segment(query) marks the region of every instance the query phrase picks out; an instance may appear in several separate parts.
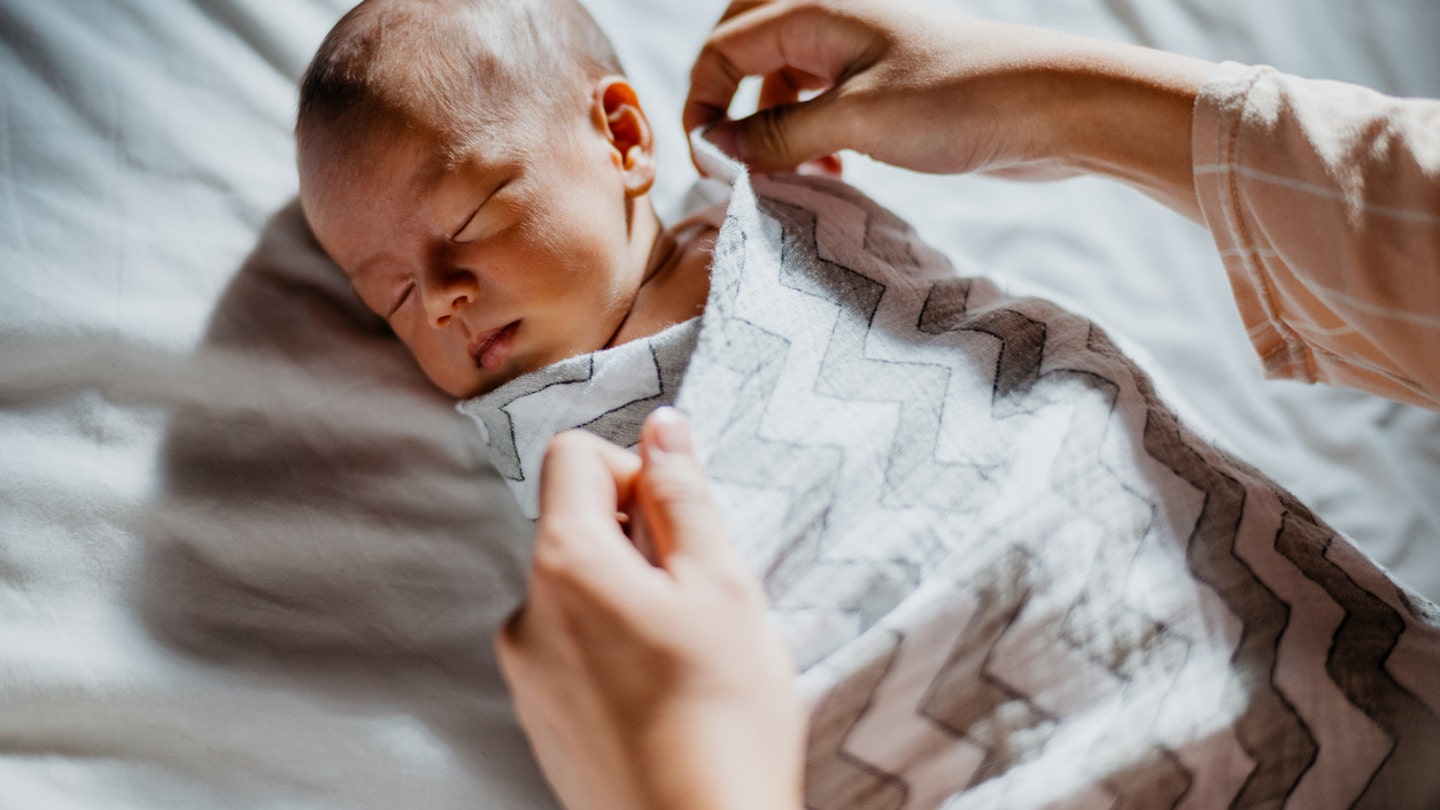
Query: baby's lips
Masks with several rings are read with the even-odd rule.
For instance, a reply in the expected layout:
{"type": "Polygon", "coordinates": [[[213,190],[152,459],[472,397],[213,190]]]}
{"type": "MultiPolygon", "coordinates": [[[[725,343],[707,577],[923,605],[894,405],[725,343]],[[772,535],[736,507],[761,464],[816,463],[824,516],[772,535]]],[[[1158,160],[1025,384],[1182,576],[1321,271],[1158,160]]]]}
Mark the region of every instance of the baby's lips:
{"type": "Polygon", "coordinates": [[[502,367],[508,358],[513,346],[513,340],[520,322],[515,321],[490,333],[478,346],[472,354],[484,370],[493,372],[502,367]]]}
{"type": "Polygon", "coordinates": [[[469,354],[478,360],[487,345],[502,331],[506,328],[507,324],[482,332],[478,333],[472,338],[467,347],[469,354]]]}

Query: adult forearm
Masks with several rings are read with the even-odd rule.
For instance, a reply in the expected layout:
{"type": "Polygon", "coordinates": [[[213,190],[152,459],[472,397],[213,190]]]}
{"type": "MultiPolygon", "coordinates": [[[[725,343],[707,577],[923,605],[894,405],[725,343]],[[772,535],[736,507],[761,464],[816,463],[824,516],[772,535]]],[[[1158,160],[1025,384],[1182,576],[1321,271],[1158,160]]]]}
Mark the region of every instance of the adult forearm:
{"type": "MultiPolygon", "coordinates": [[[[1190,118],[1196,92],[1213,66],[1208,62],[1134,46],[1030,27],[988,21],[931,8],[893,3],[802,3],[781,1],[765,4],[736,3],[697,58],[685,114],[686,127],[714,125],[708,138],[758,171],[784,169],[841,149],[854,149],[884,162],[924,172],[949,173],[980,171],[1023,177],[1052,177],[1091,171],[1125,180],[1194,219],[1199,215],[1190,175],[1190,118]],[[772,83],[825,91],[810,101],[782,104],[736,122],[725,117],[740,76],[763,75],[772,83]]],[[[767,94],[776,104],[784,95],[767,94]]]]}
{"type": "Polygon", "coordinates": [[[1191,124],[1196,95],[1215,65],[1207,61],[1136,46],[1076,38],[1073,53],[1056,61],[1052,102],[1044,106],[1054,158],[1068,168],[1123,180],[1196,222],[1203,222],[1193,183],[1191,124]]]}

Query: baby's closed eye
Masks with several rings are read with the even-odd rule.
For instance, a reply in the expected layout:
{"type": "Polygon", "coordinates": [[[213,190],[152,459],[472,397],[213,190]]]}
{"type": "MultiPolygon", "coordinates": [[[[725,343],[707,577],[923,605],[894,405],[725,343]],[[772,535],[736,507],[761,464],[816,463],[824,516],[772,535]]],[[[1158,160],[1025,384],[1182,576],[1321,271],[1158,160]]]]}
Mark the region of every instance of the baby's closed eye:
{"type": "Polygon", "coordinates": [[[389,307],[386,313],[387,318],[392,317],[410,298],[415,288],[415,283],[411,279],[403,288],[394,301],[389,307]]]}
{"type": "Polygon", "coordinates": [[[501,184],[481,201],[461,226],[451,234],[450,241],[461,244],[477,240],[486,233],[486,229],[495,217],[486,212],[495,208],[491,203],[508,183],[508,181],[501,184]]]}
{"type": "Polygon", "coordinates": [[[379,316],[389,319],[410,299],[416,285],[414,279],[406,274],[377,273],[373,268],[352,278],[352,288],[367,308],[379,316]]]}

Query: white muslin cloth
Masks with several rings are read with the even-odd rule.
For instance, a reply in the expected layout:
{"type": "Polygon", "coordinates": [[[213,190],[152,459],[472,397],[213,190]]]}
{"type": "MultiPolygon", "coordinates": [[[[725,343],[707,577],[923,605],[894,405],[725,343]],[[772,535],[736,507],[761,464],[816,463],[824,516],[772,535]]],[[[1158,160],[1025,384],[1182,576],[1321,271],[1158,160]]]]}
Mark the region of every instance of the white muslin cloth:
{"type": "Polygon", "coordinates": [[[714,254],[710,295],[703,318],[648,340],[564,362],[460,407],[483,424],[494,459],[530,511],[543,446],[555,430],[584,425],[630,445],[645,411],[670,401],[689,415],[734,541],[771,596],[772,614],[801,666],[800,687],[812,706],[806,801],[809,808],[1350,806],[1431,807],[1440,799],[1435,753],[1440,747],[1440,617],[1272,481],[1199,440],[1159,399],[1147,378],[1093,323],[1044,301],[1008,297],[986,280],[961,278],[901,220],[836,179],[788,175],[751,178],[712,152],[707,171],[732,181],[732,196],[714,254]]]}

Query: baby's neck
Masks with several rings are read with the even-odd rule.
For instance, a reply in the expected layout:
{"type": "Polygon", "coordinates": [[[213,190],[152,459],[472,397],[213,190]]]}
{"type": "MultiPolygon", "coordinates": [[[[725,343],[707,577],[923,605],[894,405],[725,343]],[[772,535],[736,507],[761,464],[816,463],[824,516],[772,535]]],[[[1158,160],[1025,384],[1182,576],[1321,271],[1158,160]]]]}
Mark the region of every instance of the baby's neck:
{"type": "Polygon", "coordinates": [[[717,231],[712,223],[700,217],[693,217],[657,233],[652,245],[643,277],[627,317],[610,342],[612,346],[651,336],[674,324],[683,322],[702,313],[708,293],[711,250],[717,231]]]}

